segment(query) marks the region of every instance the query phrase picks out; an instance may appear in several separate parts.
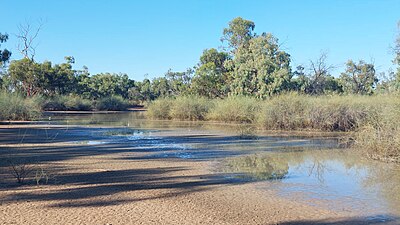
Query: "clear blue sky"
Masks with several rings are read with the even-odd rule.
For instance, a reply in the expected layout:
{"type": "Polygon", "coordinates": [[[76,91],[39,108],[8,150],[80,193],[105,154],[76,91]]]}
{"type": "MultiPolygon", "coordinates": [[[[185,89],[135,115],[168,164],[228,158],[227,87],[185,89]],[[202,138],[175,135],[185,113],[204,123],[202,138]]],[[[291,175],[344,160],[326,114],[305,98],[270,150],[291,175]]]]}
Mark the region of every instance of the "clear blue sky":
{"type": "Polygon", "coordinates": [[[328,63],[338,66],[334,73],[339,74],[344,68],[344,64],[348,59],[374,61],[378,71],[385,71],[392,66],[393,53],[389,52],[397,33],[397,23],[400,19],[400,0],[302,0],[259,1],[219,0],[188,0],[184,1],[168,0],[153,1],[103,0],[11,0],[1,2],[0,32],[10,34],[10,40],[1,46],[12,50],[14,59],[21,58],[16,49],[16,38],[12,35],[17,33],[17,25],[27,20],[35,26],[40,18],[45,22],[38,38],[37,61],[49,60],[56,63],[63,62],[65,56],[75,56],[76,68],[80,68],[84,65],[88,66],[91,73],[107,72],[126,73],[135,80],[143,80],[145,73],[150,78],[161,76],[170,68],[179,72],[195,65],[204,49],[221,46],[220,38],[224,27],[234,18],[240,16],[256,23],[256,33],[270,32],[280,39],[282,46],[292,57],[292,64],[294,68],[299,64],[307,64],[309,60],[317,58],[321,51],[328,51],[328,63]]]}

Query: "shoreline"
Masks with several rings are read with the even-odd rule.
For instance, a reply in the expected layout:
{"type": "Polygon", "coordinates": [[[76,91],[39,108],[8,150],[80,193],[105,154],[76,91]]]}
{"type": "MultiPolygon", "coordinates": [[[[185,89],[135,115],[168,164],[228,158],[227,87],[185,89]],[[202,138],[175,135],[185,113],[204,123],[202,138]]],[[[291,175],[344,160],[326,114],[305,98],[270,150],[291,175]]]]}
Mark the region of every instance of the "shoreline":
{"type": "MultiPolygon", "coordinates": [[[[82,129],[105,130],[107,128],[94,128],[57,126],[49,128],[46,132],[51,137],[57,134],[48,145],[37,146],[33,143],[19,146],[8,146],[8,151],[16,151],[18,155],[37,156],[41,164],[51,171],[53,167],[58,181],[45,185],[36,186],[31,184],[9,188],[0,186],[0,198],[4,200],[0,205],[4,224],[44,224],[203,224],[369,224],[367,220],[353,213],[344,211],[339,212],[313,206],[278,196],[275,191],[260,187],[261,182],[236,183],[223,179],[212,169],[216,159],[202,160],[192,160],[172,158],[149,158],[153,150],[142,149],[129,142],[93,145],[78,144],[63,146],[62,141],[66,142],[80,138],[84,140],[92,140],[97,134],[89,132],[87,136],[82,136],[82,129]],[[63,133],[62,129],[68,129],[68,133],[63,133]]],[[[28,141],[42,137],[44,130],[26,125],[28,141]]],[[[0,129],[1,136],[9,138],[18,134],[18,125],[15,129],[0,129]],[[2,135],[8,132],[8,136],[2,135]]],[[[6,182],[12,182],[10,175],[2,173],[6,182]]],[[[188,134],[172,133],[179,139],[188,134]]],[[[396,224],[389,221],[384,224],[396,224]]],[[[370,223],[377,224],[375,220],[370,223]]],[[[5,139],[0,139],[1,144],[5,139]]]]}

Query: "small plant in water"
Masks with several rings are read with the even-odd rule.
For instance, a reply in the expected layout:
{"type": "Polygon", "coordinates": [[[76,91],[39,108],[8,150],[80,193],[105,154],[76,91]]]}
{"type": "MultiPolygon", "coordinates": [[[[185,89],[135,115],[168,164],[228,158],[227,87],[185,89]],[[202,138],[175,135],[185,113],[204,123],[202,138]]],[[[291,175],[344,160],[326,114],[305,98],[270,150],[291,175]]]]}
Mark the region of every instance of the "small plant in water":
{"type": "Polygon", "coordinates": [[[36,172],[35,173],[34,181],[35,181],[37,185],[40,185],[41,182],[43,182],[43,184],[48,184],[49,179],[49,175],[47,171],[46,171],[42,168],[37,168],[36,172]]]}

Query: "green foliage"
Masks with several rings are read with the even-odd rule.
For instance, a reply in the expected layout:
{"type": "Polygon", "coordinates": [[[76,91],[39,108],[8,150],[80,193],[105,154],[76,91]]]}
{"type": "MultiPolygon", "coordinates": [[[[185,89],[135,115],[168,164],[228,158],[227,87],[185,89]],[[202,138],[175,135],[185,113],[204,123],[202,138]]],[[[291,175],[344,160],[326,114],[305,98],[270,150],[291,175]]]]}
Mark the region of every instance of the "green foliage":
{"type": "Polygon", "coordinates": [[[287,53],[279,49],[278,40],[270,34],[265,34],[251,39],[249,40],[249,45],[243,45],[238,48],[233,59],[228,61],[225,65],[228,70],[231,71],[231,88],[232,94],[241,95],[251,95],[260,98],[264,98],[280,92],[288,88],[291,78],[290,65],[290,55],[287,53]]]}
{"type": "Polygon", "coordinates": [[[11,62],[8,70],[11,87],[8,89],[16,89],[22,92],[29,97],[37,94],[49,96],[57,95],[62,95],[73,92],[76,88],[75,72],[72,68],[72,65],[68,63],[57,64],[53,66],[51,62],[47,61],[40,63],[35,62],[27,58],[19,60],[15,60],[11,62]]]}
{"type": "Polygon", "coordinates": [[[40,106],[40,101],[39,97],[31,98],[24,98],[21,94],[15,93],[8,93],[4,91],[0,93],[0,120],[31,120],[35,119],[39,117],[41,113],[40,106]]]}
{"type": "Polygon", "coordinates": [[[229,22],[229,26],[223,30],[223,36],[220,41],[227,41],[229,45],[229,47],[233,48],[233,52],[234,51],[243,45],[246,45],[249,40],[254,36],[253,31],[255,27],[255,26],[254,22],[247,20],[244,19],[240,17],[238,17],[229,22]]]}
{"type": "Polygon", "coordinates": [[[225,83],[227,83],[227,77],[226,70],[224,66],[225,61],[229,59],[228,54],[223,52],[219,52],[215,49],[207,49],[203,51],[203,54],[200,58],[200,62],[191,83],[191,89],[192,93],[210,98],[226,97],[229,86],[225,83]]]}
{"type": "Polygon", "coordinates": [[[240,96],[229,96],[228,98],[221,100],[215,101],[215,106],[212,108],[207,116],[207,119],[217,121],[230,122],[247,123],[251,123],[255,121],[256,117],[256,113],[261,109],[260,105],[261,101],[256,99],[252,97],[240,96]]]}
{"type": "Polygon", "coordinates": [[[92,76],[89,80],[88,86],[90,91],[90,95],[92,99],[103,98],[112,95],[118,95],[127,98],[128,96],[128,90],[132,85],[131,81],[129,80],[128,75],[124,74],[115,74],[105,73],[101,73],[92,76]]]}
{"type": "Polygon", "coordinates": [[[152,80],[151,87],[152,97],[157,98],[162,97],[160,98],[166,97],[170,95],[170,91],[171,87],[170,86],[170,82],[164,77],[160,77],[162,78],[156,78],[152,80]]]}
{"type": "Polygon", "coordinates": [[[111,97],[106,97],[99,99],[96,105],[96,107],[98,110],[117,111],[125,110],[127,109],[129,105],[128,101],[121,96],[109,96],[111,97]]]}
{"type": "Polygon", "coordinates": [[[372,94],[376,85],[378,80],[375,74],[374,64],[368,64],[361,60],[357,65],[351,60],[349,60],[346,65],[346,71],[341,74],[340,80],[345,92],[353,94],[372,94]]]}
{"type": "MultiPolygon", "coordinates": [[[[12,53],[6,49],[0,49],[0,67],[4,65],[4,63],[8,62],[9,58],[10,58],[12,53]]],[[[7,41],[9,36],[7,35],[9,34],[4,34],[0,33],[0,46],[1,48],[1,44],[7,41]]]]}
{"type": "Polygon", "coordinates": [[[171,95],[176,96],[182,95],[189,94],[190,83],[191,83],[194,71],[191,69],[187,69],[187,71],[183,72],[175,72],[171,70],[168,71],[165,75],[165,77],[168,81],[170,85],[170,89],[169,91],[171,95]]]}

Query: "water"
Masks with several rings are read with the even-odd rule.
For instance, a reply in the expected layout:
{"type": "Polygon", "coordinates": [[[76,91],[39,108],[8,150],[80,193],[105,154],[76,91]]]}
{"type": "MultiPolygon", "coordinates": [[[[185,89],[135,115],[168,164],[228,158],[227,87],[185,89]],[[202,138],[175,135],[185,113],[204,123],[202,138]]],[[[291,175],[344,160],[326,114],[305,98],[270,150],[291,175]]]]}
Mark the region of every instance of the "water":
{"type": "Polygon", "coordinates": [[[247,140],[239,138],[234,126],[202,122],[153,121],[146,120],[143,111],[133,113],[112,114],[66,115],[61,116],[53,115],[51,123],[70,125],[80,125],[92,127],[108,127],[105,132],[100,134],[101,138],[84,143],[95,145],[109,143],[118,143],[125,142],[140,149],[146,150],[148,154],[137,159],[156,158],[179,158],[183,160],[209,160],[216,162],[215,172],[224,173],[227,179],[235,178],[245,182],[261,181],[257,186],[262,189],[273,189],[280,196],[308,204],[340,211],[349,211],[362,215],[371,220],[383,221],[400,216],[400,166],[366,160],[346,149],[339,148],[337,137],[329,137],[325,134],[320,134],[316,137],[283,136],[277,134],[260,136],[256,139],[247,140]]]}

